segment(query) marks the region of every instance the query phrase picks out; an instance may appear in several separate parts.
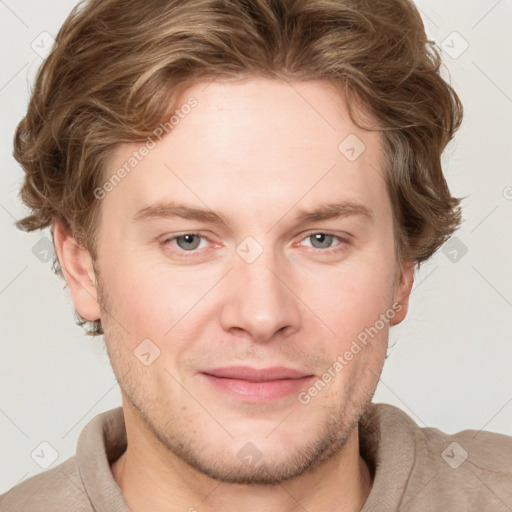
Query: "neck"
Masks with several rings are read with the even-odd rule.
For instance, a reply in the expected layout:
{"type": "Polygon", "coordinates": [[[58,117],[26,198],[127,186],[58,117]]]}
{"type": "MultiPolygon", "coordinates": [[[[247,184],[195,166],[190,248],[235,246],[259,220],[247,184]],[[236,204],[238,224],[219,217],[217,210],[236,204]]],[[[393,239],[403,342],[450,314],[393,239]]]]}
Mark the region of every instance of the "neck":
{"type": "Polygon", "coordinates": [[[360,455],[358,429],[354,428],[341,451],[311,471],[278,485],[245,485],[220,482],[201,473],[171,453],[147,431],[130,408],[123,407],[127,434],[128,446],[122,456],[112,464],[112,473],[123,494],[125,500],[132,512],[183,512],[246,511],[287,512],[307,510],[311,512],[330,510],[345,512],[360,511],[371,489],[372,477],[367,464],[360,455]]]}

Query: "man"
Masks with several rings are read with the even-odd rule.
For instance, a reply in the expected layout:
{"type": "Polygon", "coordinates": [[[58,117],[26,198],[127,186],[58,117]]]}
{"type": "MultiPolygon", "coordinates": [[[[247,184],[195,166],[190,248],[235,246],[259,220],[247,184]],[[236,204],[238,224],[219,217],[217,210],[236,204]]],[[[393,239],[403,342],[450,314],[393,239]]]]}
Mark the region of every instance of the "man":
{"type": "Polygon", "coordinates": [[[468,430],[451,436],[432,428],[419,428],[406,414],[390,405],[370,403],[385,359],[389,328],[405,319],[415,269],[444,243],[460,223],[459,199],[451,196],[441,170],[440,155],[462,121],[462,108],[454,91],[439,75],[439,56],[427,41],[419,14],[408,0],[179,1],[92,0],[73,11],[57,36],[57,46],[41,68],[27,113],[15,133],[15,156],[27,173],[21,196],[34,213],[17,224],[28,231],[51,226],[61,274],[69,286],[79,321],[92,334],[102,334],[122,393],[123,407],[98,415],[82,430],[75,457],[18,485],[2,497],[1,510],[148,511],[227,511],[506,510],[511,505],[510,437],[468,430]]]}

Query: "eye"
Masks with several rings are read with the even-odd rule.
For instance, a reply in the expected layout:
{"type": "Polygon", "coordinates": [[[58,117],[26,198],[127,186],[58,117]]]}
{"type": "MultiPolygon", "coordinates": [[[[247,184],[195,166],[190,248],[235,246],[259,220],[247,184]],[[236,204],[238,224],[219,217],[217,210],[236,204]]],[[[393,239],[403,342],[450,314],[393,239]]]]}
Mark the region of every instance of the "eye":
{"type": "MultiPolygon", "coordinates": [[[[206,236],[195,232],[190,232],[172,236],[164,240],[161,245],[165,247],[169,247],[176,255],[184,257],[193,256],[201,249],[207,248],[209,240],[206,236]],[[201,244],[202,240],[206,243],[201,244]]],[[[344,246],[349,243],[348,239],[332,233],[324,232],[310,232],[300,241],[308,240],[311,242],[311,246],[314,252],[329,253],[337,252],[343,250],[344,246]]]]}
{"type": "Polygon", "coordinates": [[[200,248],[201,240],[206,240],[208,239],[204,236],[197,233],[184,233],[186,234],[176,235],[165,239],[161,244],[165,246],[170,245],[179,252],[193,252],[200,248]]]}
{"type": "Polygon", "coordinates": [[[342,247],[336,248],[339,246],[344,246],[348,241],[347,239],[331,233],[325,232],[311,232],[302,240],[310,240],[313,248],[327,253],[336,251],[341,250],[342,247]],[[333,244],[337,239],[340,243],[333,245],[333,244]]]}

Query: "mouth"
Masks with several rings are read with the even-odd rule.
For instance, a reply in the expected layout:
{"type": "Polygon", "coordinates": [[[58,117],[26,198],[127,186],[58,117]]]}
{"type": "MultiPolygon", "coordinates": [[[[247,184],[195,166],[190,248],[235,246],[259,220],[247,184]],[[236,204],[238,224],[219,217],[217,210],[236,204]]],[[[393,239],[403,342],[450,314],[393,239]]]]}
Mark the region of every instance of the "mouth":
{"type": "Polygon", "coordinates": [[[311,384],[315,376],[298,370],[284,367],[272,367],[259,369],[246,366],[233,366],[205,370],[199,373],[209,386],[221,393],[230,395],[240,400],[258,403],[277,401],[293,394],[298,394],[301,389],[311,384]]]}

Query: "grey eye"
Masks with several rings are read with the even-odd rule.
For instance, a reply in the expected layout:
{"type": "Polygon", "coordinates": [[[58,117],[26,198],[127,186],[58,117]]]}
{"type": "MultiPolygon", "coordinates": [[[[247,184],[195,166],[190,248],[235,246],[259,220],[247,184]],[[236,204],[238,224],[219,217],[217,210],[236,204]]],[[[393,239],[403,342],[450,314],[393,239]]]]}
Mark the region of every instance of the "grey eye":
{"type": "Polygon", "coordinates": [[[331,247],[333,240],[335,237],[331,235],[324,233],[317,233],[315,234],[309,236],[309,237],[312,242],[313,247],[322,249],[331,247]],[[315,245],[315,243],[318,243],[319,245],[315,245]]]}
{"type": "Polygon", "coordinates": [[[197,235],[193,234],[185,234],[175,238],[177,246],[184,250],[192,250],[197,249],[200,244],[201,237],[197,235]]]}

